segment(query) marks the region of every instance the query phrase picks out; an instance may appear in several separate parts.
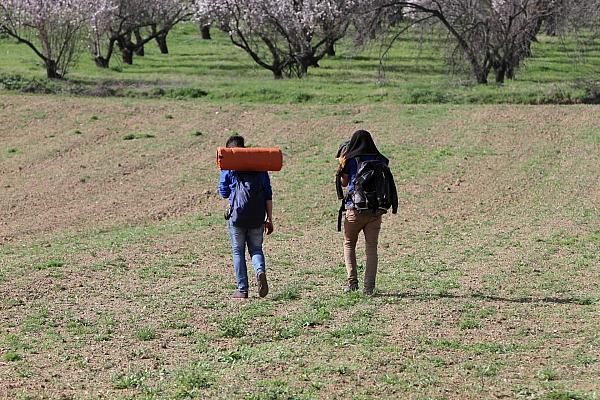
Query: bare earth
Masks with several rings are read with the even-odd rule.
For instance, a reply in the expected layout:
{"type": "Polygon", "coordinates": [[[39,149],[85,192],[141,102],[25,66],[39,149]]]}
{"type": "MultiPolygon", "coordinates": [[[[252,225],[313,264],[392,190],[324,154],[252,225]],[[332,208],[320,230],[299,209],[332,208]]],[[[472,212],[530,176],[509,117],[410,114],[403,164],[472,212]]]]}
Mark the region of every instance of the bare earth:
{"type": "Polygon", "coordinates": [[[3,94],[0,103],[0,398],[96,399],[131,398],[278,398],[597,399],[600,395],[600,113],[598,106],[225,106],[188,102],[70,98],[3,94]],[[265,300],[229,301],[234,288],[228,239],[216,190],[218,172],[214,164],[214,151],[234,131],[242,133],[252,145],[278,146],[284,150],[284,171],[272,174],[275,195],[276,233],[265,242],[271,291],[265,300]],[[332,182],[337,145],[358,128],[370,129],[383,152],[391,158],[402,203],[398,216],[385,215],[381,246],[377,296],[343,296],[342,236],[334,231],[338,204],[332,182]]]}

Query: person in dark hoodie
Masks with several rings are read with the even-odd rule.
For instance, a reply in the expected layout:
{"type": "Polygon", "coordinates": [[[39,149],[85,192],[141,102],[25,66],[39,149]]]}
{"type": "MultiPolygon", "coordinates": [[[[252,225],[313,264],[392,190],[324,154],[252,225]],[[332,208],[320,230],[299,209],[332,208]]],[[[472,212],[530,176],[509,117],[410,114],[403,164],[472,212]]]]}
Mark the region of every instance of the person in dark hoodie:
{"type": "MultiPolygon", "coordinates": [[[[382,216],[386,211],[385,209],[373,210],[359,210],[354,202],[352,194],[354,190],[355,181],[359,168],[359,164],[365,161],[379,160],[387,166],[390,161],[379,152],[370,133],[364,130],[360,130],[355,132],[349,142],[342,147],[338,153],[340,164],[338,172],[342,187],[348,187],[349,196],[345,197],[344,240],[344,259],[347,272],[347,283],[344,289],[345,294],[359,289],[358,280],[356,254],[356,246],[360,232],[364,233],[366,248],[366,264],[363,293],[369,295],[373,294],[375,288],[378,259],[378,240],[382,222],[382,216]]],[[[397,197],[394,213],[397,207],[397,197]]]]}

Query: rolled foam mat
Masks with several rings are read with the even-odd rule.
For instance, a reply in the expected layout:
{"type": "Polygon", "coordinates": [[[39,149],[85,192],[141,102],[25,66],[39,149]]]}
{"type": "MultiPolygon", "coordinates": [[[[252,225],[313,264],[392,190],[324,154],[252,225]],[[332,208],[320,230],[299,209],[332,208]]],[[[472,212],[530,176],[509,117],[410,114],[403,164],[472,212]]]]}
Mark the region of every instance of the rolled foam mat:
{"type": "Polygon", "coordinates": [[[247,171],[278,171],[282,170],[283,158],[281,150],[277,148],[233,148],[219,147],[217,150],[217,165],[219,169],[224,170],[247,171]]]}

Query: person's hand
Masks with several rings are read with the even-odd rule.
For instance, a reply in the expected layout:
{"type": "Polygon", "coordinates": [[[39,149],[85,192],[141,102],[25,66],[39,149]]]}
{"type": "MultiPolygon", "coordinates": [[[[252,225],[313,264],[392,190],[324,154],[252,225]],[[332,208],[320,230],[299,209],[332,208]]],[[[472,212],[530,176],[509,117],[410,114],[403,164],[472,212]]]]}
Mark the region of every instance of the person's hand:
{"type": "Polygon", "coordinates": [[[231,205],[227,199],[226,200],[224,203],[225,205],[224,214],[224,218],[225,220],[229,220],[231,216],[231,210],[232,212],[231,205]]]}
{"type": "Polygon", "coordinates": [[[265,223],[264,228],[267,235],[269,235],[273,232],[274,228],[273,224],[271,220],[267,220],[265,223]]]}
{"type": "Polygon", "coordinates": [[[338,158],[338,160],[339,164],[337,169],[336,174],[339,175],[341,174],[343,169],[344,169],[345,163],[345,158],[343,155],[338,158]]]}

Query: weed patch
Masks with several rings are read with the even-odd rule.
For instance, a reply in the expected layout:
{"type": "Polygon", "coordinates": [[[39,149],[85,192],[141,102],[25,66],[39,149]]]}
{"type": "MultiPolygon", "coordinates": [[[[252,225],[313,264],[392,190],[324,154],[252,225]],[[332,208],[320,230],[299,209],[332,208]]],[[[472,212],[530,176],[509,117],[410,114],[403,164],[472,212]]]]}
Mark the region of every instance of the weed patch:
{"type": "Polygon", "coordinates": [[[4,361],[9,362],[11,362],[20,361],[22,358],[20,354],[14,351],[7,351],[3,356],[4,361]]]}
{"type": "Polygon", "coordinates": [[[240,316],[232,316],[223,318],[218,324],[220,336],[228,338],[239,338],[245,336],[245,323],[240,316]]]}
{"type": "Polygon", "coordinates": [[[126,141],[140,139],[145,139],[154,138],[157,136],[156,135],[149,133],[132,133],[130,134],[124,135],[122,139],[126,141]]]}
{"type": "Polygon", "coordinates": [[[155,328],[151,327],[146,327],[138,329],[135,333],[135,337],[140,341],[149,341],[153,340],[157,338],[157,333],[155,328]]]}
{"type": "Polygon", "coordinates": [[[204,390],[211,387],[216,383],[214,375],[209,366],[197,363],[179,372],[176,379],[175,386],[175,394],[177,399],[198,398],[203,397],[204,390]]]}
{"type": "Polygon", "coordinates": [[[132,372],[128,372],[117,375],[113,378],[113,385],[115,389],[127,389],[138,388],[142,386],[147,377],[147,374],[143,372],[132,372]]]}
{"type": "Polygon", "coordinates": [[[45,270],[59,268],[63,267],[65,265],[63,261],[59,260],[50,260],[43,263],[37,264],[33,267],[37,270],[41,270],[39,271],[45,270]]]}

